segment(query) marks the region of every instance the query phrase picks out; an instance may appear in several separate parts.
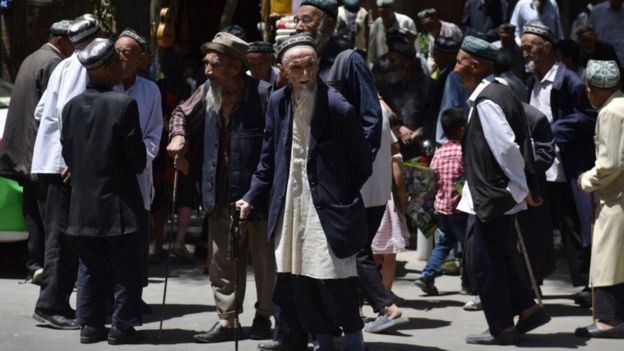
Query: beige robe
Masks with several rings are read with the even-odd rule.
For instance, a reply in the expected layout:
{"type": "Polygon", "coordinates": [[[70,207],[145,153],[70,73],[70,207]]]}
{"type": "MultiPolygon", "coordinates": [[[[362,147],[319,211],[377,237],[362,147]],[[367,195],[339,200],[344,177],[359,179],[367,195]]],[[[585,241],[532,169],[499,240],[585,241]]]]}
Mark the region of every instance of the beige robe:
{"type": "Polygon", "coordinates": [[[624,283],[624,93],[618,91],[612,95],[605,105],[600,109],[595,133],[596,161],[594,167],[583,175],[581,185],[583,191],[596,193],[600,201],[596,211],[596,217],[593,234],[590,274],[590,287],[603,287],[624,283]]]}

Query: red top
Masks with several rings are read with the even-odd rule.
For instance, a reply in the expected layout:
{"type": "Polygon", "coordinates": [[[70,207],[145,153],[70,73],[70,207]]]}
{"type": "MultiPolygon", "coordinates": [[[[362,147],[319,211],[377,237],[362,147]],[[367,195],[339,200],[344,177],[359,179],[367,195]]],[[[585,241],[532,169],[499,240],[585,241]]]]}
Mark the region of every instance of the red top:
{"type": "Polygon", "coordinates": [[[444,214],[453,214],[457,212],[456,208],[461,198],[461,194],[457,192],[455,185],[464,174],[463,167],[461,142],[457,140],[447,140],[437,149],[429,167],[435,171],[436,179],[436,194],[434,204],[434,208],[437,213],[444,214]]]}

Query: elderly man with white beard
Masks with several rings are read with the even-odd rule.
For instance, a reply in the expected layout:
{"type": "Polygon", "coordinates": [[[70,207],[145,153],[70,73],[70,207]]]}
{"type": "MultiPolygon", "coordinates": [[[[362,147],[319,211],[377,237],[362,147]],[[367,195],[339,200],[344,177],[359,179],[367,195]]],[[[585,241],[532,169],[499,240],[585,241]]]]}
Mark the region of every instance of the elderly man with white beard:
{"type": "Polygon", "coordinates": [[[229,236],[232,220],[231,205],[248,191],[253,174],[259,161],[264,125],[264,112],[269,85],[246,75],[248,43],[229,33],[219,31],[211,42],[206,43],[201,47],[207,80],[187,101],[181,104],[173,111],[170,123],[170,143],[167,147],[168,152],[173,156],[177,167],[184,172],[186,162],[183,157],[189,143],[191,148],[202,144],[201,140],[187,139],[193,131],[202,130],[203,141],[202,190],[203,207],[207,214],[209,226],[209,248],[213,258],[210,268],[210,278],[219,319],[209,331],[193,336],[197,342],[208,343],[233,340],[235,336],[235,315],[242,311],[246,279],[247,252],[250,251],[253,262],[257,293],[256,314],[248,337],[252,339],[262,339],[270,337],[272,306],[271,300],[275,274],[275,262],[273,254],[273,245],[266,240],[266,201],[260,200],[253,215],[241,231],[238,246],[241,254],[236,267],[234,262],[228,258],[229,236]]]}
{"type": "Polygon", "coordinates": [[[279,45],[278,66],[287,74],[289,85],[273,93],[268,103],[261,160],[254,175],[250,189],[237,203],[243,220],[262,205],[266,196],[271,195],[267,233],[275,242],[277,273],[274,301],[291,328],[291,340],[285,349],[297,351],[307,349],[307,334],[316,335],[321,351],[334,350],[333,336],[344,332],[349,349],[363,351],[362,322],[359,313],[356,255],[366,239],[366,219],[360,189],[372,172],[370,146],[367,142],[354,109],[340,94],[317,77],[319,65],[315,41],[303,32],[285,40],[279,45]]]}

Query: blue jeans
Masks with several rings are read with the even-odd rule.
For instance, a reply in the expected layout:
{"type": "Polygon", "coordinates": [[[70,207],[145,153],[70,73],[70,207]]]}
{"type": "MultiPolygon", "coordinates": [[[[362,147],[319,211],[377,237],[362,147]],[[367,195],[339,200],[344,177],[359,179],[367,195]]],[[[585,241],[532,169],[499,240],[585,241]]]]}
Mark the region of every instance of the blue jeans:
{"type": "Polygon", "coordinates": [[[440,275],[441,264],[458,242],[463,245],[465,237],[467,218],[466,213],[458,213],[450,215],[436,214],[436,218],[438,226],[436,237],[439,238],[425,267],[422,272],[422,276],[428,278],[433,282],[436,276],[440,275]]]}

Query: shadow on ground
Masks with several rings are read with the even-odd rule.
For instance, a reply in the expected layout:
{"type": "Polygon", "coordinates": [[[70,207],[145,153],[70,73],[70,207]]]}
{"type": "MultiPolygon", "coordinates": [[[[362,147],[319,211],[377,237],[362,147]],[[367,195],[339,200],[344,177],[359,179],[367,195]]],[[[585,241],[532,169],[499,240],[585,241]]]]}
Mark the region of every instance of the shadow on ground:
{"type": "Polygon", "coordinates": [[[587,308],[580,307],[576,305],[570,304],[558,304],[560,303],[550,304],[547,303],[543,305],[545,308],[552,317],[580,316],[586,316],[590,319],[592,314],[591,309],[587,308]]]}
{"type": "Polygon", "coordinates": [[[430,299],[430,298],[426,300],[425,299],[411,300],[406,300],[400,304],[400,308],[410,308],[418,310],[427,310],[435,308],[456,307],[462,307],[465,303],[465,302],[453,300],[448,300],[430,299]]]}
{"type": "MultiPolygon", "coordinates": [[[[188,304],[166,304],[164,312],[164,320],[176,318],[188,315],[207,312],[212,312],[216,311],[215,306],[210,305],[188,304]]],[[[143,315],[143,323],[147,323],[156,322],[160,321],[162,306],[161,304],[149,304],[153,311],[149,314],[143,315]]]]}
{"type": "Polygon", "coordinates": [[[589,339],[590,338],[576,337],[573,332],[568,333],[563,333],[543,334],[535,335],[529,334],[523,337],[522,343],[518,345],[518,347],[525,348],[564,348],[575,349],[586,346],[589,339]]]}
{"type": "Polygon", "coordinates": [[[366,348],[370,351],[444,351],[446,350],[436,347],[426,346],[422,346],[410,344],[391,343],[385,342],[366,342],[366,348]]]}

